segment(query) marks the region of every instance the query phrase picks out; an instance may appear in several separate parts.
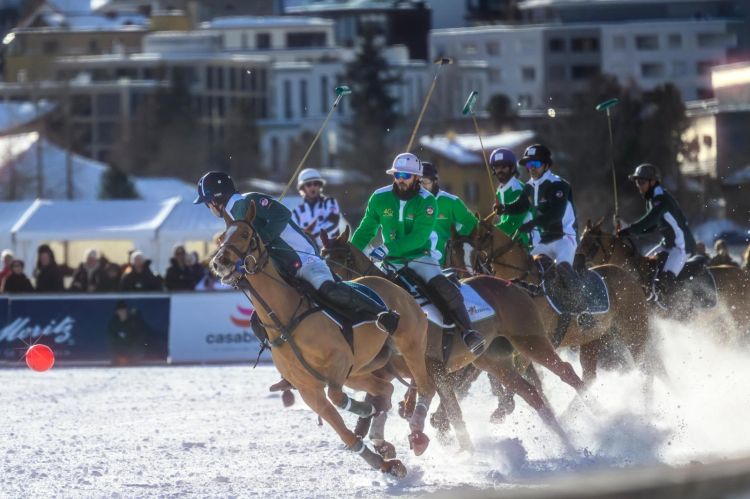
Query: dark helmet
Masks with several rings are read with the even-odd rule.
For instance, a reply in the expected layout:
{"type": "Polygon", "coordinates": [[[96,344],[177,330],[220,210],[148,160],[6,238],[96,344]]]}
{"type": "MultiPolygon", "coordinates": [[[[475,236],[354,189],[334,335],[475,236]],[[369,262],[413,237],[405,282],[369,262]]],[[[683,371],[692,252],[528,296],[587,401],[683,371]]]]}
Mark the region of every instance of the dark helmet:
{"type": "Polygon", "coordinates": [[[438,180],[438,172],[436,167],[431,163],[422,161],[423,171],[423,177],[425,177],[434,180],[438,180]]]}
{"type": "Polygon", "coordinates": [[[628,176],[629,180],[643,179],[646,180],[659,180],[660,175],[658,170],[653,164],[645,163],[640,165],[635,169],[634,173],[628,176]]]}
{"type": "Polygon", "coordinates": [[[493,166],[506,164],[510,165],[514,167],[517,165],[517,160],[514,154],[510,149],[504,148],[497,148],[492,151],[489,157],[489,163],[491,167],[493,166]]]}
{"type": "Polygon", "coordinates": [[[536,160],[548,165],[552,165],[553,161],[552,160],[551,151],[546,146],[539,144],[534,144],[525,149],[523,157],[517,162],[524,167],[528,161],[536,160]]]}
{"type": "Polygon", "coordinates": [[[223,203],[227,201],[230,196],[236,192],[235,186],[230,176],[224,172],[212,171],[205,174],[198,182],[198,195],[193,202],[194,204],[207,203],[213,201],[217,201],[223,203]]]}

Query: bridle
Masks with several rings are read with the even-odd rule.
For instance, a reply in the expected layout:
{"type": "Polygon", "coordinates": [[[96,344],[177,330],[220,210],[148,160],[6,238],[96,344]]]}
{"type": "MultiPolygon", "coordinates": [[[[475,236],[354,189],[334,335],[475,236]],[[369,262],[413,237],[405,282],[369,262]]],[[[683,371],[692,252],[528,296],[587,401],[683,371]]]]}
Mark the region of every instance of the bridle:
{"type": "MultiPolygon", "coordinates": [[[[494,247],[494,239],[491,229],[485,231],[474,246],[475,249],[472,264],[475,269],[480,269],[483,274],[494,275],[494,265],[511,269],[522,273],[516,279],[521,280],[525,279],[531,271],[532,264],[524,268],[498,260],[519,244],[514,239],[510,238],[508,242],[498,247],[494,247]],[[487,245],[488,241],[490,248],[489,254],[486,250],[480,248],[487,245]]],[[[531,261],[531,257],[529,257],[529,264],[531,261]]]]}
{"type": "Polygon", "coordinates": [[[367,259],[368,265],[363,272],[359,272],[355,267],[356,263],[354,259],[354,255],[350,247],[345,244],[343,245],[337,245],[334,247],[324,247],[321,252],[324,258],[329,264],[334,265],[350,272],[353,275],[352,279],[358,276],[373,276],[382,275],[382,271],[369,259],[367,259]],[[345,256],[343,263],[331,258],[335,254],[341,254],[342,252],[345,256]]]}
{"type": "MultiPolygon", "coordinates": [[[[620,238],[616,235],[603,234],[602,232],[596,233],[589,231],[588,236],[592,238],[594,242],[585,253],[586,258],[593,261],[598,251],[602,252],[604,258],[603,259],[602,264],[608,264],[612,259],[615,253],[616,246],[620,238]],[[603,241],[604,237],[609,237],[610,239],[609,245],[605,245],[603,241]]],[[[628,243],[624,246],[629,246],[630,253],[629,257],[634,257],[637,253],[635,246],[631,239],[628,237],[623,240],[628,243]]]]}
{"type": "Polygon", "coordinates": [[[261,248],[261,241],[257,231],[253,228],[251,224],[244,220],[234,220],[229,227],[243,224],[247,226],[251,234],[247,248],[243,251],[235,245],[225,241],[219,246],[219,251],[225,249],[229,251],[239,258],[235,265],[235,271],[241,274],[255,275],[261,272],[269,262],[270,256],[267,248],[261,248]],[[258,249],[258,257],[254,253],[258,249]]]}

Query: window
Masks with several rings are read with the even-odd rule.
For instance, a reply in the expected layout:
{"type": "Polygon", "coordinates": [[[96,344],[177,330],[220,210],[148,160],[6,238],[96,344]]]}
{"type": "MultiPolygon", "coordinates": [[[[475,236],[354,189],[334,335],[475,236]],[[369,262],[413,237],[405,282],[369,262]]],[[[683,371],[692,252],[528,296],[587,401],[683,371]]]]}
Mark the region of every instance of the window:
{"type": "Polygon", "coordinates": [[[486,51],[488,55],[490,55],[494,56],[499,55],[501,51],[500,48],[500,42],[496,41],[490,41],[486,43],[486,51]]]}
{"type": "Polygon", "coordinates": [[[712,61],[698,61],[696,64],[696,70],[698,75],[706,75],[710,74],[710,69],[716,64],[712,61]]]}
{"type": "Polygon", "coordinates": [[[329,97],[328,79],[325,75],[321,77],[321,93],[320,97],[321,109],[321,114],[325,115],[328,111],[329,103],[328,101],[329,97]]]}
{"type": "Polygon", "coordinates": [[[120,101],[117,94],[99,94],[96,98],[98,115],[103,116],[118,116],[120,113],[120,101]]]}
{"type": "Polygon", "coordinates": [[[703,135],[702,140],[704,147],[708,148],[712,148],[713,146],[713,140],[712,136],[708,135],[703,135]]]}
{"type": "Polygon", "coordinates": [[[71,111],[73,116],[91,116],[92,112],[92,98],[88,95],[76,95],[72,97],[71,107],[71,111]]]}
{"type": "Polygon", "coordinates": [[[100,52],[99,44],[97,39],[90,39],[88,45],[88,50],[90,54],[99,54],[100,52]]]}
{"type": "Polygon", "coordinates": [[[564,39],[560,38],[553,38],[549,40],[549,50],[552,52],[564,52],[566,49],[566,44],[564,39]]]}
{"type": "Polygon", "coordinates": [[[256,49],[270,49],[271,45],[271,38],[269,33],[256,33],[256,49]]]}
{"type": "Polygon", "coordinates": [[[686,61],[672,61],[672,77],[682,77],[687,76],[688,72],[688,67],[686,61]]]}
{"type": "Polygon", "coordinates": [[[248,34],[243,32],[242,34],[241,32],[241,40],[240,44],[242,49],[248,49],[249,47],[248,38],[248,34]]]}
{"type": "Polygon", "coordinates": [[[532,99],[531,95],[527,94],[520,94],[518,97],[518,106],[521,107],[526,108],[530,108],[532,105],[532,99]]]}
{"type": "Polygon", "coordinates": [[[299,80],[300,104],[300,113],[302,117],[306,117],[308,114],[308,107],[307,80],[299,80]]]}
{"type": "Polygon", "coordinates": [[[534,81],[536,76],[534,67],[523,67],[521,68],[522,80],[525,81],[534,81]]]}
{"type": "Polygon", "coordinates": [[[587,37],[585,38],[574,38],[571,42],[571,50],[574,52],[599,52],[599,40],[594,37],[587,37]]]}
{"type": "Polygon", "coordinates": [[[626,40],[625,36],[621,35],[616,35],[618,36],[614,36],[612,40],[614,49],[619,50],[624,50],[626,47],[626,40]]]}
{"type": "Polygon", "coordinates": [[[566,80],[566,70],[565,66],[561,65],[553,65],[549,67],[549,78],[556,80],[566,80]]]}
{"type": "Polygon", "coordinates": [[[636,48],[639,50],[658,50],[659,44],[657,35],[638,35],[635,39],[636,48]]]}
{"type": "Polygon", "coordinates": [[[682,38],[681,34],[670,34],[668,37],[668,47],[673,49],[677,48],[681,48],[682,44],[682,38]]]}
{"type": "Polygon", "coordinates": [[[229,89],[232,90],[236,90],[237,86],[237,75],[238,69],[236,68],[229,68],[229,89]]]}
{"type": "Polygon", "coordinates": [[[284,89],[284,114],[286,119],[290,119],[293,117],[292,108],[292,82],[289,80],[285,80],[283,85],[284,89]]]}
{"type": "Polygon", "coordinates": [[[222,67],[217,67],[216,69],[215,67],[216,77],[216,85],[217,89],[222,90],[224,89],[224,68],[222,67]]]}
{"type": "Polygon", "coordinates": [[[478,51],[477,48],[476,44],[472,42],[464,42],[462,45],[462,49],[465,54],[468,55],[476,55],[478,51]]]}
{"type": "Polygon", "coordinates": [[[488,77],[489,81],[493,83],[496,83],[501,81],[501,70],[497,68],[490,68],[489,70],[488,77]]]}
{"type": "Polygon", "coordinates": [[[209,89],[213,89],[213,67],[209,66],[207,67],[206,68],[206,88],[209,89]]]}
{"type": "Polygon", "coordinates": [[[571,78],[574,80],[582,80],[589,79],[599,74],[601,69],[596,65],[575,65],[571,67],[571,78]]]}
{"type": "Polygon", "coordinates": [[[697,37],[697,41],[698,47],[703,48],[722,48],[726,46],[726,36],[722,33],[699,33],[697,37]]]}
{"type": "Polygon", "coordinates": [[[641,73],[643,77],[648,78],[660,78],[665,76],[665,69],[663,63],[641,63],[641,73]]]}
{"type": "Polygon", "coordinates": [[[271,169],[274,171],[278,171],[280,168],[280,152],[279,139],[276,137],[271,137],[271,169]]]}
{"type": "Polygon", "coordinates": [[[324,47],[326,43],[326,32],[305,32],[303,33],[287,33],[286,38],[286,44],[287,48],[297,48],[320,47],[324,47]]]}

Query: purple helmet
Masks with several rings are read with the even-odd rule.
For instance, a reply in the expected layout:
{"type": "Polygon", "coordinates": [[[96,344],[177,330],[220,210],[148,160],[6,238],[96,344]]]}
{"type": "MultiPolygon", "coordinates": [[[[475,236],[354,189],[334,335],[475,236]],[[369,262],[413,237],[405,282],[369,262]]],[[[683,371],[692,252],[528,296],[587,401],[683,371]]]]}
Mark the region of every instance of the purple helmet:
{"type": "Polygon", "coordinates": [[[489,158],[489,162],[490,166],[492,166],[504,164],[508,164],[513,166],[517,166],[517,160],[514,154],[510,149],[504,148],[497,148],[491,152],[489,158]]]}

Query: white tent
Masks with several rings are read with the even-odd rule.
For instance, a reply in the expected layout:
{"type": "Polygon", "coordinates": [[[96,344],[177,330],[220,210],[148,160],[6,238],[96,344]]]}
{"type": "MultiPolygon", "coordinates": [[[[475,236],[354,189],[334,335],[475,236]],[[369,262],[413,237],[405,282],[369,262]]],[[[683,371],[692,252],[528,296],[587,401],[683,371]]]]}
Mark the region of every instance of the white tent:
{"type": "Polygon", "coordinates": [[[13,249],[13,245],[12,232],[14,228],[18,223],[23,221],[36,207],[37,203],[28,199],[27,201],[16,201],[0,203],[0,250],[9,249],[13,249]]]}

